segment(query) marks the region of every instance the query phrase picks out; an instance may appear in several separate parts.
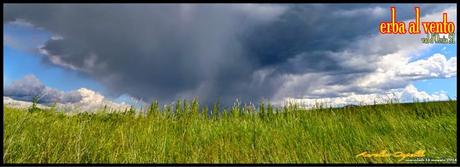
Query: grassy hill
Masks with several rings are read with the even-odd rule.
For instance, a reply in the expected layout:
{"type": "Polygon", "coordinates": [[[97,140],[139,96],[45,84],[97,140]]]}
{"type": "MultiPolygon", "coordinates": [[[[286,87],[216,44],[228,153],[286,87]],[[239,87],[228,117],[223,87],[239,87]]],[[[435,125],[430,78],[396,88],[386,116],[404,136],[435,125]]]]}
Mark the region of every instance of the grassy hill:
{"type": "Polygon", "coordinates": [[[273,108],[269,106],[249,107],[236,106],[217,113],[218,105],[211,109],[199,106],[197,101],[180,103],[175,107],[160,108],[154,103],[148,113],[137,115],[132,112],[120,113],[99,112],[95,114],[79,114],[71,116],[50,110],[34,111],[4,107],[4,120],[3,157],[4,163],[434,163],[434,161],[416,162],[409,155],[420,150],[424,151],[424,158],[438,160],[436,163],[455,163],[453,162],[440,161],[456,157],[457,151],[456,123],[457,101],[381,105],[307,110],[294,106],[288,106],[281,108],[273,108]],[[389,153],[387,157],[365,157],[366,153],[383,155],[389,153]]]}

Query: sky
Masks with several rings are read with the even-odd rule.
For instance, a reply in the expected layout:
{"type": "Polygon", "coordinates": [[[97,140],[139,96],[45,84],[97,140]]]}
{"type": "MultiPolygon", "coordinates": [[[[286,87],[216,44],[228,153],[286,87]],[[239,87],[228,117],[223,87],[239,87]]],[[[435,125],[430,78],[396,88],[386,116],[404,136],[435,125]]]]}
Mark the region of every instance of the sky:
{"type": "Polygon", "coordinates": [[[4,8],[3,54],[4,64],[4,95],[16,100],[29,101],[35,96],[41,96],[40,103],[49,103],[106,105],[129,104],[158,100],[162,103],[168,103],[180,98],[190,99],[196,97],[204,104],[210,104],[220,99],[225,104],[231,104],[237,99],[244,102],[255,102],[266,99],[280,105],[287,101],[297,101],[307,106],[320,102],[337,105],[372,103],[376,101],[385,102],[391,97],[407,103],[415,99],[431,101],[456,99],[456,80],[457,44],[423,44],[420,39],[426,35],[383,35],[378,32],[379,22],[390,20],[390,6],[397,7],[397,20],[406,22],[414,19],[414,6],[421,7],[421,20],[441,21],[443,12],[448,12],[448,21],[456,22],[456,4],[349,4],[345,5],[321,4],[129,4],[44,5],[7,4],[4,8]]]}

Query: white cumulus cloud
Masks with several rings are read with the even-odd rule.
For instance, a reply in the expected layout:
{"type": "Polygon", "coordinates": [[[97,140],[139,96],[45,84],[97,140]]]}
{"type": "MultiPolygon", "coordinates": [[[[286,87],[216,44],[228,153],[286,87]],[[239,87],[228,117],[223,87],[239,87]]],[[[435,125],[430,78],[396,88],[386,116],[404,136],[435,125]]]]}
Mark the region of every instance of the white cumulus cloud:
{"type": "Polygon", "coordinates": [[[444,55],[437,53],[427,59],[423,60],[420,60],[409,63],[401,68],[398,72],[400,72],[397,74],[404,76],[409,76],[412,78],[417,79],[437,77],[441,77],[446,78],[454,76],[456,76],[457,71],[456,69],[457,65],[456,60],[457,62],[457,57],[452,57],[448,61],[444,55]]]}
{"type": "Polygon", "coordinates": [[[21,79],[13,82],[5,88],[4,95],[4,105],[14,107],[25,108],[30,106],[33,97],[39,97],[39,107],[47,108],[55,103],[57,108],[62,111],[94,111],[106,108],[110,111],[121,111],[130,107],[130,105],[125,103],[116,103],[106,98],[98,92],[85,88],[80,88],[80,89],[67,92],[62,91],[43,85],[41,81],[33,75],[28,75],[21,79]]]}
{"type": "Polygon", "coordinates": [[[316,98],[308,99],[310,98],[300,99],[289,98],[285,99],[285,103],[295,103],[307,108],[311,108],[318,107],[321,105],[324,107],[339,107],[351,104],[358,105],[363,105],[382,104],[392,102],[400,102],[425,101],[442,101],[449,100],[449,97],[443,92],[438,92],[431,94],[426,93],[428,92],[417,90],[411,83],[402,89],[393,89],[383,93],[359,94],[353,94],[346,96],[341,97],[325,98],[316,98]]]}

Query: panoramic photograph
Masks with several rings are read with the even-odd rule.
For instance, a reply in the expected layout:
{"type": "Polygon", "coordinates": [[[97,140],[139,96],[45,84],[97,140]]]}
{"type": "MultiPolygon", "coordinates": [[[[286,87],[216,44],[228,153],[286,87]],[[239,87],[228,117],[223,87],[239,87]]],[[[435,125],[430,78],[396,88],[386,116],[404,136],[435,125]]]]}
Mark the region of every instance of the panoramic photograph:
{"type": "Polygon", "coordinates": [[[389,3],[373,4],[179,4],[3,4],[3,164],[457,164],[457,4],[408,4],[389,3]]]}

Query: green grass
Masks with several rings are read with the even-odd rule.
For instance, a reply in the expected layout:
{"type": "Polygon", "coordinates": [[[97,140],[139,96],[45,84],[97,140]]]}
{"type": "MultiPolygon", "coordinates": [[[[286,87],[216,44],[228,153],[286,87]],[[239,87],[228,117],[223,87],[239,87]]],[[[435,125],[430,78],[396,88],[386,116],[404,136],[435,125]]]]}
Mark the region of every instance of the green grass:
{"type": "Polygon", "coordinates": [[[201,106],[195,101],[179,104],[175,107],[159,108],[157,104],[152,104],[151,110],[146,115],[136,115],[129,112],[116,114],[112,113],[82,114],[69,116],[60,112],[48,111],[33,111],[4,107],[4,118],[3,159],[4,163],[414,163],[403,161],[398,162],[399,158],[392,157],[382,158],[373,158],[355,157],[361,152],[379,153],[382,149],[392,153],[400,151],[406,153],[413,153],[418,150],[425,150],[425,158],[437,159],[446,158],[456,158],[457,150],[456,125],[457,101],[366,106],[347,108],[304,110],[292,105],[283,108],[261,107],[254,108],[237,106],[221,110],[228,111],[217,113],[218,105],[211,109],[215,112],[210,116],[201,113],[209,110],[201,106]]]}

